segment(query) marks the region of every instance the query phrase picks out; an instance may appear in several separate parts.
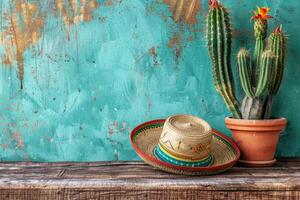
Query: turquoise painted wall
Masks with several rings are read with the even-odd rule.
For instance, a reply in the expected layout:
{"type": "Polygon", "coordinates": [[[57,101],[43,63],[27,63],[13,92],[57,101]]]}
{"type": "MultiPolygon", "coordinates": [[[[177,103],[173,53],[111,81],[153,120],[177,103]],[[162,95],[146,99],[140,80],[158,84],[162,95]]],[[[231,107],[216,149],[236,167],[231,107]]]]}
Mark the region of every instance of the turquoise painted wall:
{"type": "MultiPolygon", "coordinates": [[[[1,60],[0,75],[0,157],[2,161],[87,161],[110,160],[132,160],[139,159],[129,144],[129,131],[138,124],[148,120],[163,118],[176,113],[188,113],[200,116],[210,122],[214,127],[229,135],[224,125],[224,117],[229,115],[220,97],[216,94],[212,83],[210,63],[205,45],[204,30],[207,2],[198,2],[199,6],[195,11],[197,23],[193,24],[194,18],[175,21],[170,6],[174,0],[108,0],[104,1],[88,0],[73,0],[71,5],[66,0],[23,1],[12,0],[1,0],[0,5],[0,56],[1,60]],[[23,87],[20,91],[20,80],[23,76],[23,87]]],[[[290,121],[286,131],[282,136],[277,154],[281,156],[300,156],[300,101],[300,68],[299,64],[300,54],[300,1],[290,0],[223,0],[230,9],[234,27],[234,56],[239,46],[244,45],[252,49],[252,40],[250,20],[251,12],[258,5],[267,5],[271,7],[274,17],[272,24],[282,23],[289,36],[288,62],[284,82],[275,104],[274,115],[287,117],[290,121]]]]}

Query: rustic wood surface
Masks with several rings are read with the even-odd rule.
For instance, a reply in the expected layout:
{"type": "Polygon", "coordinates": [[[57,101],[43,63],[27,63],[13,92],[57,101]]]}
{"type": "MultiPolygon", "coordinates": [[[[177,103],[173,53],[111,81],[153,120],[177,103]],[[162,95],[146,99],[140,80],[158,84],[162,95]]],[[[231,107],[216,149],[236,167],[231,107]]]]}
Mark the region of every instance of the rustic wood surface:
{"type": "Polygon", "coordinates": [[[246,168],[237,166],[222,174],[211,176],[197,176],[199,177],[174,175],[159,171],[141,162],[107,162],[85,163],[30,163],[26,162],[12,163],[0,163],[0,199],[112,199],[222,199],[300,199],[300,159],[281,159],[274,167],[264,168],[246,168]]]}

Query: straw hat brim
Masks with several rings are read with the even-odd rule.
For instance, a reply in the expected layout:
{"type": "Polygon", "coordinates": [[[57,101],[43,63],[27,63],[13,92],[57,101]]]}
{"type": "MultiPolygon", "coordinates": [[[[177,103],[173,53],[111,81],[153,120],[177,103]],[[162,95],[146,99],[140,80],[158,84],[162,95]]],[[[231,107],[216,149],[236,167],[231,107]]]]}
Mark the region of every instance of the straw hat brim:
{"type": "Polygon", "coordinates": [[[212,146],[212,150],[211,154],[214,160],[211,166],[205,167],[195,167],[179,166],[168,163],[160,160],[156,158],[153,154],[153,150],[157,144],[159,140],[165,120],[164,119],[160,119],[147,122],[140,125],[133,129],[130,136],[132,146],[140,157],[147,163],[155,167],[165,171],[177,174],[192,175],[207,175],[220,173],[227,170],[233,166],[238,160],[240,156],[240,151],[236,144],[232,140],[226,136],[215,130],[213,130],[212,146]]]}

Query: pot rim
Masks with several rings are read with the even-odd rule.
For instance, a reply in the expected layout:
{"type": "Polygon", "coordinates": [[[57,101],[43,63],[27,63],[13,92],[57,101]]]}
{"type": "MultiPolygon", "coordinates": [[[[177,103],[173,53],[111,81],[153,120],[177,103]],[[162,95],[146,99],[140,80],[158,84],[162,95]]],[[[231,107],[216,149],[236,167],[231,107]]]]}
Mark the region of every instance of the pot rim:
{"type": "Polygon", "coordinates": [[[240,121],[269,121],[284,120],[288,120],[284,117],[282,117],[267,119],[239,119],[231,117],[225,117],[225,119],[235,120],[240,121]]]}
{"type": "Polygon", "coordinates": [[[269,119],[257,119],[253,120],[245,119],[240,119],[229,117],[225,117],[225,120],[236,121],[252,122],[255,121],[257,122],[262,121],[260,122],[267,121],[286,121],[288,120],[284,117],[275,118],[269,119]]]}
{"type": "Polygon", "coordinates": [[[226,117],[225,120],[226,125],[229,126],[237,126],[244,127],[248,126],[257,127],[275,127],[273,128],[280,126],[285,127],[287,124],[287,119],[283,117],[274,119],[265,119],[255,120],[239,119],[235,119],[230,117],[226,117]]]}

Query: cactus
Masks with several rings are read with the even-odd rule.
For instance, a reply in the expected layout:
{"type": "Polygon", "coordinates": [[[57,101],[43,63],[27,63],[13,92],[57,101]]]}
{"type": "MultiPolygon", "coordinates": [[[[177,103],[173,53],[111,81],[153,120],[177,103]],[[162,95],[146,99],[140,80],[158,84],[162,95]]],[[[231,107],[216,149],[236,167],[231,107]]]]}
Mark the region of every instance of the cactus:
{"type": "Polygon", "coordinates": [[[251,68],[251,61],[249,53],[246,49],[241,49],[238,54],[237,58],[239,75],[241,80],[241,84],[246,96],[250,97],[254,97],[254,93],[252,83],[253,82],[252,77],[252,73],[253,75],[251,68]]]}
{"type": "Polygon", "coordinates": [[[259,119],[263,117],[263,111],[264,101],[262,97],[264,94],[268,86],[268,79],[271,73],[271,67],[273,59],[272,51],[265,49],[265,45],[267,36],[268,23],[267,19],[263,19],[259,17],[254,21],[254,36],[255,40],[254,57],[252,65],[247,60],[247,70],[244,70],[245,66],[241,66],[245,61],[244,59],[250,60],[249,52],[243,49],[241,49],[237,59],[238,61],[238,66],[240,73],[240,78],[242,86],[246,96],[243,100],[241,108],[242,115],[244,119],[259,119]],[[247,82],[247,87],[245,87],[245,82],[247,82]],[[247,58],[244,57],[247,56],[247,58]]]}
{"type": "Polygon", "coordinates": [[[254,83],[256,83],[258,78],[259,72],[259,67],[254,67],[260,65],[260,59],[265,47],[265,40],[267,36],[268,23],[266,19],[256,19],[254,23],[254,35],[255,39],[254,58],[254,65],[253,70],[255,74],[254,79],[254,83]]]}
{"type": "Polygon", "coordinates": [[[268,82],[270,77],[272,64],[273,64],[273,60],[274,56],[273,57],[273,52],[269,50],[266,50],[262,55],[260,61],[260,65],[258,66],[259,70],[258,70],[259,72],[257,84],[256,86],[255,97],[259,97],[263,95],[266,90],[268,86],[268,82]]]}
{"type": "Polygon", "coordinates": [[[231,30],[228,13],[225,7],[216,0],[210,0],[210,7],[207,19],[207,37],[209,54],[212,62],[212,69],[214,82],[216,90],[223,98],[225,103],[232,113],[234,118],[255,119],[269,118],[270,116],[273,98],[277,93],[283,77],[285,54],[285,37],[281,26],[274,31],[266,42],[268,25],[268,19],[272,18],[268,13],[270,9],[265,7],[259,8],[257,14],[251,19],[254,19],[254,31],[255,45],[252,61],[249,51],[243,48],[238,52],[237,59],[238,70],[241,83],[245,96],[240,107],[234,91],[234,83],[232,75],[230,55],[231,55],[231,30]],[[268,95],[265,94],[268,89],[268,95]]]}
{"type": "Polygon", "coordinates": [[[234,81],[232,76],[232,72],[230,67],[231,61],[231,31],[228,12],[218,1],[211,1],[207,21],[207,37],[209,53],[210,57],[212,61],[212,69],[215,87],[217,91],[223,98],[227,106],[232,113],[234,118],[241,118],[241,114],[239,108],[238,102],[234,92],[234,81]]]}
{"type": "Polygon", "coordinates": [[[282,30],[282,26],[278,26],[270,36],[269,40],[270,46],[270,50],[274,55],[275,59],[273,64],[272,75],[271,80],[269,86],[269,94],[272,95],[276,95],[280,87],[283,77],[284,70],[285,54],[286,43],[285,45],[286,36],[282,30]]]}
{"type": "Polygon", "coordinates": [[[250,119],[248,120],[256,119],[260,119],[262,115],[263,111],[263,106],[264,104],[261,98],[253,97],[251,97],[245,96],[242,102],[241,109],[242,107],[242,115],[243,119],[250,119]]]}
{"type": "Polygon", "coordinates": [[[283,31],[282,30],[282,26],[279,26],[272,32],[269,38],[269,47],[272,52],[274,56],[274,60],[271,72],[271,75],[268,88],[269,92],[265,102],[265,106],[264,117],[266,119],[270,118],[271,114],[271,110],[275,94],[276,95],[277,94],[281,84],[283,78],[284,70],[285,55],[286,55],[285,51],[286,47],[286,37],[283,31]]]}
{"type": "Polygon", "coordinates": [[[246,49],[241,49],[238,54],[237,61],[238,59],[238,64],[239,74],[241,82],[242,87],[246,95],[243,100],[241,107],[241,110],[243,119],[261,119],[263,112],[263,107],[264,103],[261,97],[264,93],[268,86],[268,78],[270,77],[273,57],[273,53],[269,50],[266,50],[261,56],[260,61],[260,65],[258,66],[259,70],[256,87],[251,81],[251,77],[255,76],[250,69],[250,58],[249,53],[246,49]]]}

